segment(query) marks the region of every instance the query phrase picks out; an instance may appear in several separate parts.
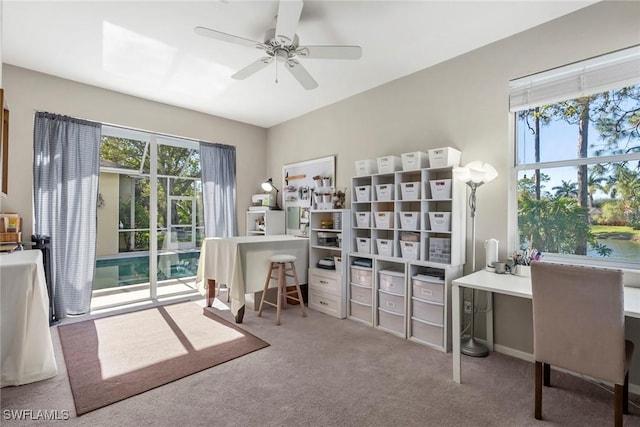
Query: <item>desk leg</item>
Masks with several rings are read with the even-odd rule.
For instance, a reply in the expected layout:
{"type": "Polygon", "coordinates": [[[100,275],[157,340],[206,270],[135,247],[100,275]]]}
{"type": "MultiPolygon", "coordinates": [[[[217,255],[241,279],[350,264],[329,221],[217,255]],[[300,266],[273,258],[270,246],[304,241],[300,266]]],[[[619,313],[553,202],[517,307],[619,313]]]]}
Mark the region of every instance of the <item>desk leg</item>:
{"type": "Polygon", "coordinates": [[[216,285],[215,280],[211,279],[207,279],[207,307],[211,307],[215,298],[215,293],[216,285]]]}
{"type": "Polygon", "coordinates": [[[245,312],[245,306],[243,305],[238,311],[237,315],[236,313],[235,319],[236,323],[242,323],[245,312]]]}
{"type": "Polygon", "coordinates": [[[493,315],[493,292],[487,292],[487,302],[489,309],[486,313],[486,328],[487,342],[486,342],[488,350],[493,352],[494,350],[493,315]]]}
{"type": "Polygon", "coordinates": [[[460,346],[461,324],[461,315],[460,311],[461,303],[461,292],[464,289],[453,283],[452,290],[452,330],[453,378],[454,382],[461,383],[461,357],[460,346]]]}

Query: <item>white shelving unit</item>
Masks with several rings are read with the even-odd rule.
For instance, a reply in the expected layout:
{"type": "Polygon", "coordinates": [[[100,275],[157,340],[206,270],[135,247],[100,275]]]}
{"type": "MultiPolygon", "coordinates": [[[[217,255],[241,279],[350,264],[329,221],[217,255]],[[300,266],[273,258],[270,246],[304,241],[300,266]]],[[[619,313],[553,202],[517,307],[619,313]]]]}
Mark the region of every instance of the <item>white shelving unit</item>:
{"type": "Polygon", "coordinates": [[[267,210],[252,210],[246,212],[246,235],[281,235],[285,234],[285,211],[267,210]],[[258,222],[262,217],[264,226],[263,228],[259,227],[258,222]]]}
{"type": "Polygon", "coordinates": [[[462,275],[465,261],[466,205],[466,184],[453,180],[453,167],[443,167],[352,177],[352,250],[348,256],[349,292],[348,317],[401,337],[445,351],[451,349],[451,318],[450,297],[452,280],[462,275]],[[355,260],[369,260],[371,267],[353,266],[355,260]],[[394,283],[394,289],[389,289],[390,283],[394,283]]]}
{"type": "Polygon", "coordinates": [[[310,224],[309,239],[310,243],[309,258],[309,274],[308,279],[309,289],[308,302],[309,308],[314,309],[339,318],[346,318],[346,300],[347,296],[346,283],[346,256],[350,250],[350,243],[351,215],[349,209],[341,210],[310,210],[310,224]],[[335,263],[335,269],[318,268],[319,262],[324,258],[332,258],[335,263]]]}

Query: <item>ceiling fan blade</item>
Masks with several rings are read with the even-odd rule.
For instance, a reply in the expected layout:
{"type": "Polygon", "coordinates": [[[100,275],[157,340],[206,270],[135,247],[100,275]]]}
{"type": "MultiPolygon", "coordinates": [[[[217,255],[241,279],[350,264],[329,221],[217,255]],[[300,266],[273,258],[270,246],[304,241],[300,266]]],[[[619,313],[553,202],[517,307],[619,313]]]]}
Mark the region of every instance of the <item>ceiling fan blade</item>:
{"type": "Polygon", "coordinates": [[[315,80],[301,64],[296,61],[290,60],[285,63],[286,65],[285,67],[303,87],[304,89],[309,90],[317,88],[318,84],[315,80]]]}
{"type": "Polygon", "coordinates": [[[264,57],[252,63],[246,67],[240,70],[231,76],[233,79],[242,80],[254,74],[264,68],[272,62],[273,62],[273,57],[264,57]]]}
{"type": "Polygon", "coordinates": [[[218,31],[210,29],[205,27],[198,26],[194,28],[194,32],[199,35],[212,38],[220,41],[237,44],[248,47],[254,48],[259,47],[263,45],[263,43],[256,41],[237,36],[232,35],[218,31]]]}
{"type": "Polygon", "coordinates": [[[360,59],[362,55],[362,48],[359,46],[306,46],[299,48],[296,52],[296,54],[302,57],[308,58],[325,59],[360,59]]]}
{"type": "Polygon", "coordinates": [[[289,43],[293,41],[300,17],[303,6],[303,0],[280,0],[276,25],[276,37],[286,38],[289,43]]]}

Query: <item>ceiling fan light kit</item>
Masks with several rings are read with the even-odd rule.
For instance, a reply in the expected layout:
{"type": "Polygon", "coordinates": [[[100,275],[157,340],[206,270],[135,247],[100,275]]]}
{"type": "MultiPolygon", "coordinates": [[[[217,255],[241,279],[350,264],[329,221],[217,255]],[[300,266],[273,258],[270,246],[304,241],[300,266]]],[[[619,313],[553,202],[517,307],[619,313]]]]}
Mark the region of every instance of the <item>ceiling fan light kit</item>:
{"type": "MultiPolygon", "coordinates": [[[[244,80],[267,66],[274,61],[284,63],[285,67],[291,74],[305,89],[309,90],[318,87],[318,83],[296,58],[329,59],[359,59],[362,55],[362,48],[358,46],[299,46],[299,37],[295,33],[303,6],[303,1],[281,1],[276,19],[276,26],[267,30],[264,39],[264,43],[198,26],[194,30],[196,34],[212,38],[217,40],[263,50],[267,56],[260,58],[234,74],[230,77],[240,80],[244,80]]],[[[276,69],[276,84],[277,82],[277,67],[276,69]]]]}

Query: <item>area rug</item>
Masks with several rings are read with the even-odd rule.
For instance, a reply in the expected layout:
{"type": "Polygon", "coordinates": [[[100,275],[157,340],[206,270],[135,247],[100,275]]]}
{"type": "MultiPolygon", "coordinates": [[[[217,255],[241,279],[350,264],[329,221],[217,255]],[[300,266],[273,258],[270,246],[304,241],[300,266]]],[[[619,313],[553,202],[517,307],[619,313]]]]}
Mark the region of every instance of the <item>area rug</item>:
{"type": "Polygon", "coordinates": [[[186,302],[59,326],[58,329],[77,414],[80,415],[111,404],[266,347],[269,344],[216,315],[206,308],[192,302],[186,302]]]}

